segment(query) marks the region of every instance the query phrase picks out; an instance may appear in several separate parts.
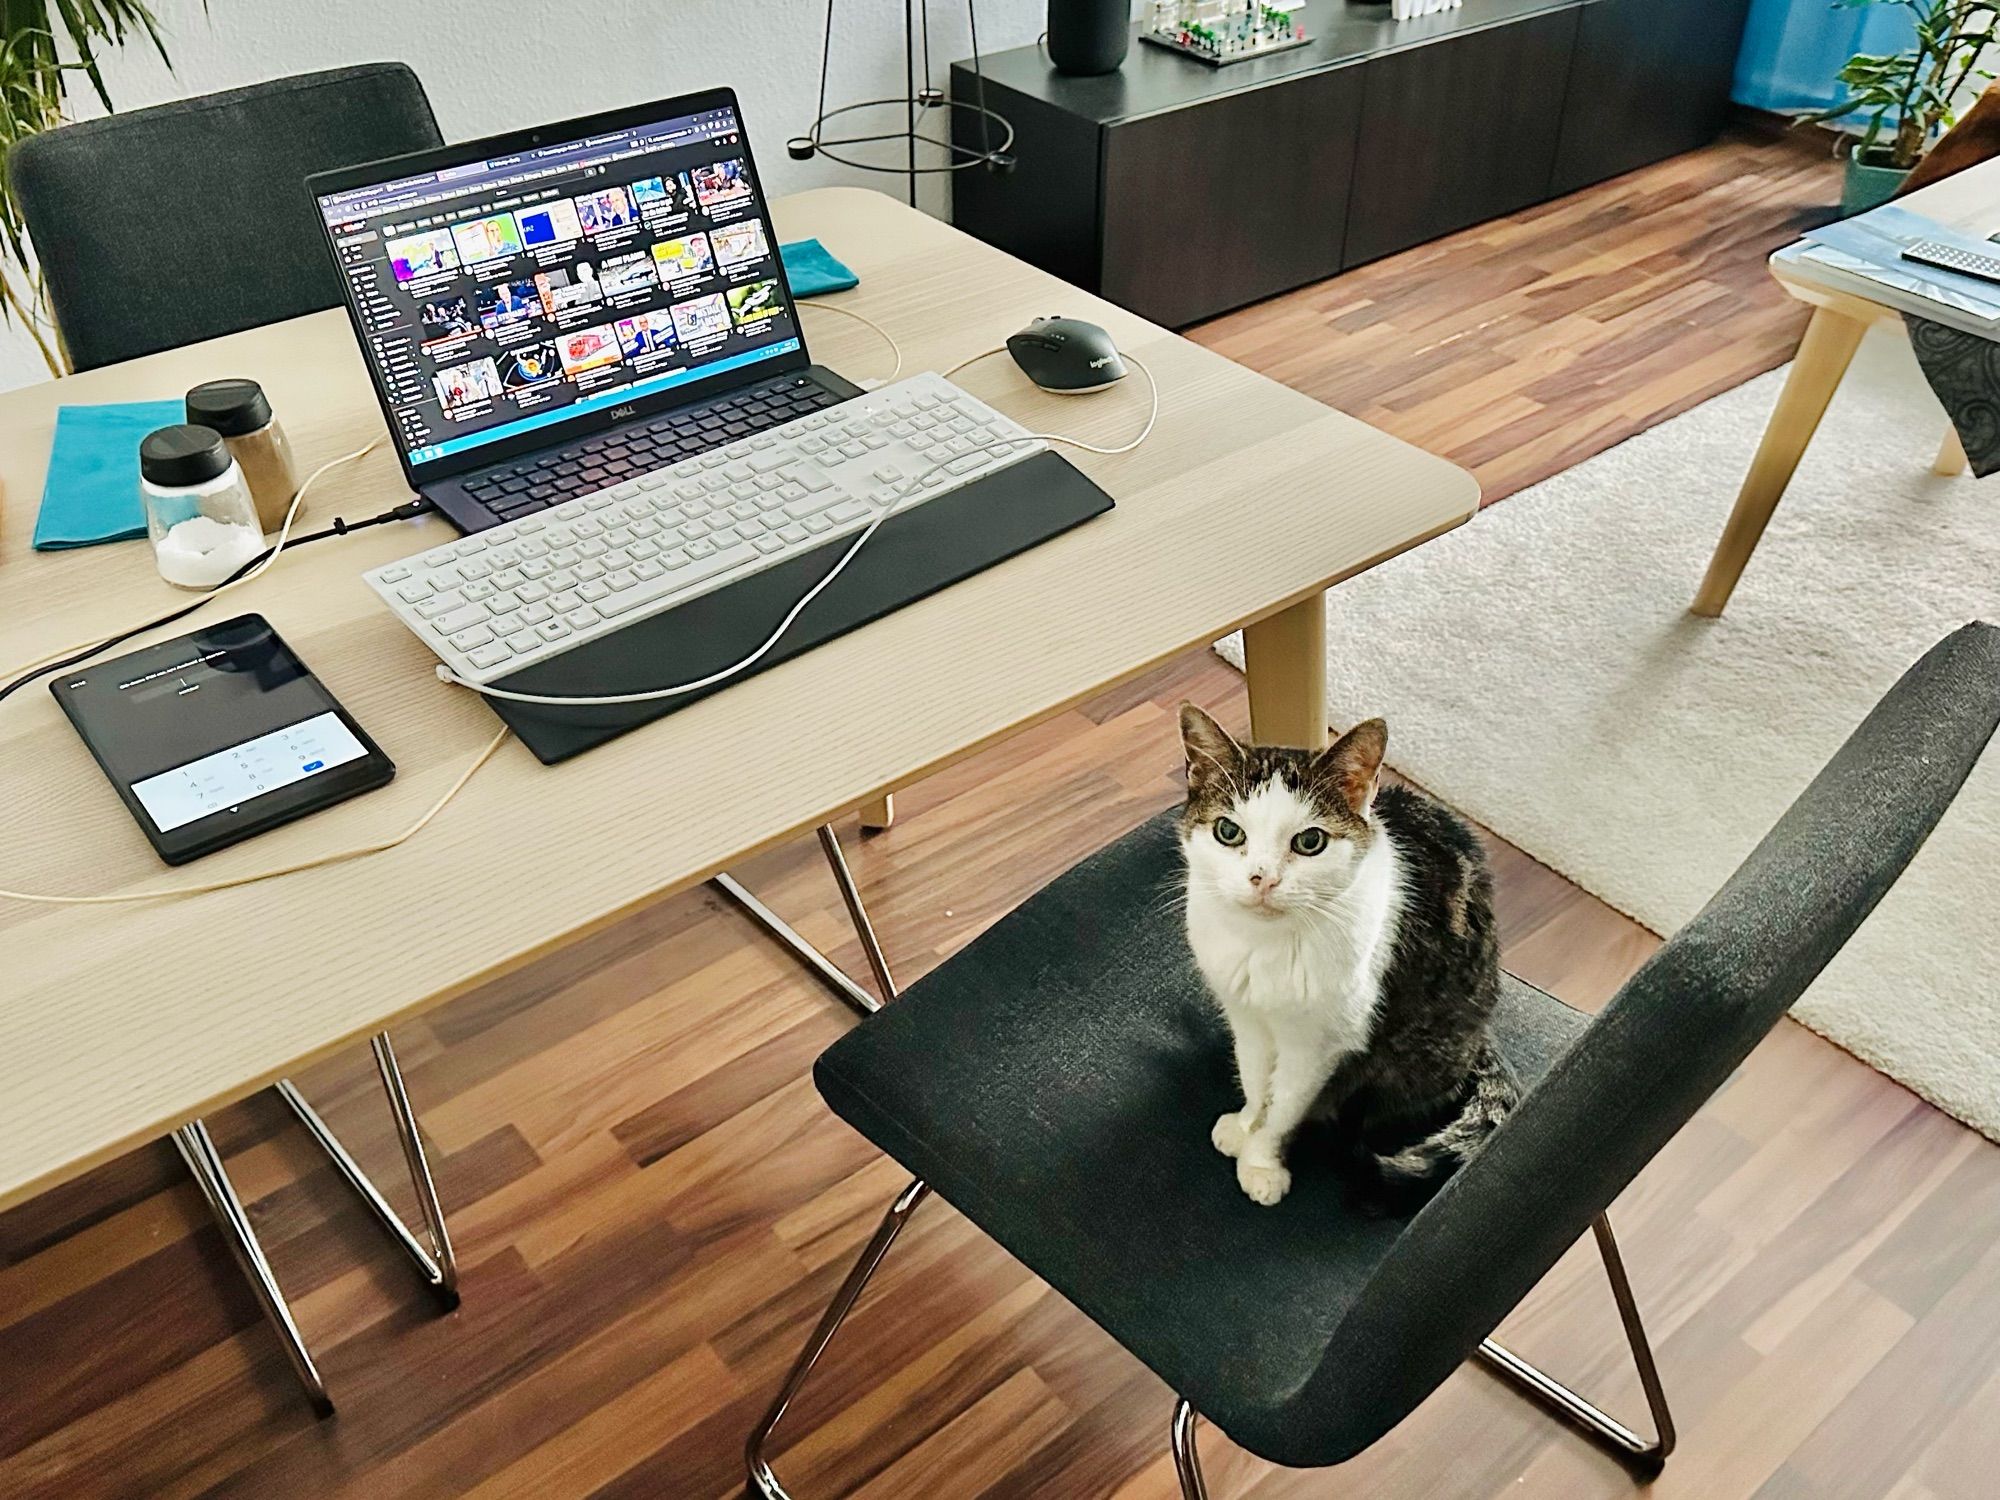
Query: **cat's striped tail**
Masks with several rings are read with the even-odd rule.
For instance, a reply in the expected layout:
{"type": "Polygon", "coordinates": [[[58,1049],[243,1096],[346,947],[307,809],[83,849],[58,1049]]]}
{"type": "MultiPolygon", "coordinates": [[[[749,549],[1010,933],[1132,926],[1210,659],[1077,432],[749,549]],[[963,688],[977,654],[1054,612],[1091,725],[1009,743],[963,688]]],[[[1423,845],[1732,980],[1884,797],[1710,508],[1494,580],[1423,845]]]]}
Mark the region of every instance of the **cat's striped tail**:
{"type": "Polygon", "coordinates": [[[1390,1155],[1378,1155],[1375,1160],[1385,1186],[1401,1191],[1436,1187],[1459,1168],[1502,1122],[1519,1098],[1519,1090],[1508,1066],[1490,1039],[1484,1045],[1475,1065],[1465,1103],[1459,1114],[1433,1134],[1390,1155]]]}

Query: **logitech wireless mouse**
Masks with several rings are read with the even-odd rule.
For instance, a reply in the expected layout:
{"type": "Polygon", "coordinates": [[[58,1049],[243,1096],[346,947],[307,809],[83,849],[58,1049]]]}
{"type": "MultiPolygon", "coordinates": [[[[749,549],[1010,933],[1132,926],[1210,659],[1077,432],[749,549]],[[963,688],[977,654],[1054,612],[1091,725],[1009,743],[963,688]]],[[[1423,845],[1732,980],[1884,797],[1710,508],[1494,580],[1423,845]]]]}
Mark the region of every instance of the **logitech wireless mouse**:
{"type": "Polygon", "coordinates": [[[1079,393],[1109,385],[1125,377],[1127,370],[1109,334],[1099,326],[1080,320],[1056,316],[1035,319],[1029,326],[1008,338],[1006,348],[1020,369],[1038,387],[1056,393],[1079,393]]]}

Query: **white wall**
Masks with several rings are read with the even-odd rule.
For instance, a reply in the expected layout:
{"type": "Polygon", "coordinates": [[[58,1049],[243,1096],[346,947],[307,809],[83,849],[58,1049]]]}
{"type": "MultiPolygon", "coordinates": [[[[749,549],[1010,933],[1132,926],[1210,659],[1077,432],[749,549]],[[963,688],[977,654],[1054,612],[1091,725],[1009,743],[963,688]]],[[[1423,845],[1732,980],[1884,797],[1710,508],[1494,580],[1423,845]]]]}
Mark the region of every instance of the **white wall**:
{"type": "MultiPolygon", "coordinates": [[[[306,71],[366,61],[406,60],[424,81],[446,140],[461,140],[722,84],[738,89],[764,177],[776,193],[838,181],[860,181],[901,193],[905,179],[855,173],[823,161],[793,162],[784,151],[785,138],[805,132],[815,108],[826,9],[820,0],[209,0],[154,0],[175,70],[170,75],[144,43],[130,44],[103,69],[113,100],[125,109],[306,71]]],[[[837,0],[829,104],[903,93],[902,0],[837,0]]],[[[1031,43],[1044,28],[1045,0],[977,0],[981,48],[990,51],[1031,43]]],[[[966,8],[960,0],[931,0],[933,81],[946,88],[949,62],[969,55],[966,8]]],[[[0,389],[47,378],[40,357],[17,328],[0,329],[0,389]]],[[[71,92],[77,117],[101,113],[86,85],[71,92]]],[[[926,203],[935,209],[945,201],[934,178],[926,203]]]]}

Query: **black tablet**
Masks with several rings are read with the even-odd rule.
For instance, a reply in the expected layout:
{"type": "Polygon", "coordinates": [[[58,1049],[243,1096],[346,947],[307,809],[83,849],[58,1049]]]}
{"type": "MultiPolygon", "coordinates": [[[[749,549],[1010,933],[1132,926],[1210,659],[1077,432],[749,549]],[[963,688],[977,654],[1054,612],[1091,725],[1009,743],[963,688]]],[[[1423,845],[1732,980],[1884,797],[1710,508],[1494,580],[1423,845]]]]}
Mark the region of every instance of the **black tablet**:
{"type": "Polygon", "coordinates": [[[52,693],[161,857],[170,865],[186,862],[390,781],[396,767],[259,615],[247,615],[63,676],[51,684],[52,693]]]}

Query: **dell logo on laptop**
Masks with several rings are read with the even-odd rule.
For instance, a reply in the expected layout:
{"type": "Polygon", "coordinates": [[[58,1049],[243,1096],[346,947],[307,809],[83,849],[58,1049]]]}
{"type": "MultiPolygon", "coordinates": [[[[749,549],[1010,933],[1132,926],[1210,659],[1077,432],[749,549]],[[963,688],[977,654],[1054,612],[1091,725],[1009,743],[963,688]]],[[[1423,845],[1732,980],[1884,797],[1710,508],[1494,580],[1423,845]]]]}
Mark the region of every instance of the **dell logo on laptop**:
{"type": "Polygon", "coordinates": [[[611,409],[610,418],[613,422],[625,420],[636,415],[637,411],[636,404],[627,404],[611,409]]]}

